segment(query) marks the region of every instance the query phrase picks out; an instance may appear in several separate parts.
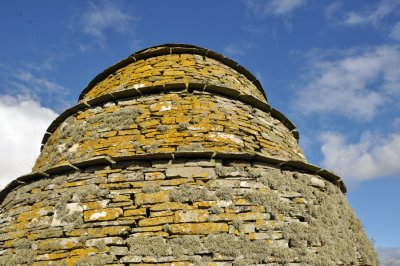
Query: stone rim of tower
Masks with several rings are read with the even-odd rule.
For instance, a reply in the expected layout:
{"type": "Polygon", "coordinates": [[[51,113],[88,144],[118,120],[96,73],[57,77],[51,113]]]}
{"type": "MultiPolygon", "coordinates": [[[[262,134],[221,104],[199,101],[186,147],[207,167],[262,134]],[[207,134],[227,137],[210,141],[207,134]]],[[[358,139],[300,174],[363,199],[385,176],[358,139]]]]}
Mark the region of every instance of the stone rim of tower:
{"type": "Polygon", "coordinates": [[[166,44],[157,45],[137,51],[126,58],[105,69],[90,81],[86,88],[84,88],[79,96],[79,101],[83,100],[87,92],[88,92],[98,83],[117,70],[139,60],[140,60],[163,55],[176,54],[195,54],[214,59],[235,70],[246,77],[263,95],[268,104],[268,100],[264,88],[258,79],[246,68],[235,61],[219,53],[212,50],[191,44],[173,43],[168,43],[166,44]]]}

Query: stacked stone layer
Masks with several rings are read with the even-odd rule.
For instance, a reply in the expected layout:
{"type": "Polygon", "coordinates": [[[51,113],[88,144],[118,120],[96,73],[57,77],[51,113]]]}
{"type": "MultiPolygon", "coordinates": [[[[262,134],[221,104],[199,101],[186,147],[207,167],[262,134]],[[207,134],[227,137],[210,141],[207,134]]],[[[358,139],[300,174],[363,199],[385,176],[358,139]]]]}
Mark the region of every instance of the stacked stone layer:
{"type": "Polygon", "coordinates": [[[269,106],[259,83],[248,71],[231,60],[206,49],[188,45],[165,45],[141,51],[113,66],[95,78],[82,93],[78,104],[65,112],[51,124],[43,140],[42,151],[31,174],[20,177],[0,192],[0,265],[256,265],[378,265],[376,254],[344,196],[345,188],[339,177],[318,167],[308,164],[298,144],[298,137],[293,125],[280,113],[269,106]]]}
{"type": "Polygon", "coordinates": [[[164,85],[176,83],[186,84],[190,83],[205,84],[233,88],[241,94],[248,95],[252,95],[260,101],[266,102],[266,100],[258,88],[248,79],[244,75],[214,59],[194,54],[170,54],[139,60],[117,70],[88,91],[82,99],[89,100],[105,94],[120,91],[130,87],[138,88],[164,85]]]}
{"type": "Polygon", "coordinates": [[[302,172],[277,168],[269,164],[258,162],[251,163],[243,160],[176,159],[172,160],[128,161],[109,166],[101,165],[54,175],[22,187],[9,194],[2,203],[1,247],[6,250],[1,259],[5,261],[38,265],[64,265],[134,265],[138,264],[185,265],[250,265],[258,263],[271,264],[297,263],[312,265],[376,265],[373,249],[363,232],[359,223],[338,187],[320,177],[302,172]]]}
{"type": "Polygon", "coordinates": [[[173,153],[177,151],[196,151],[227,152],[249,154],[259,153],[268,156],[286,160],[294,159],[304,161],[304,156],[291,132],[278,120],[274,118],[269,114],[249,105],[217,95],[204,92],[189,93],[186,91],[172,92],[162,94],[146,95],[129,100],[123,100],[86,109],[71,116],[62,123],[48,139],[33,169],[38,172],[54,165],[83,160],[98,156],[125,156],[143,154],[166,153],[173,153]]]}

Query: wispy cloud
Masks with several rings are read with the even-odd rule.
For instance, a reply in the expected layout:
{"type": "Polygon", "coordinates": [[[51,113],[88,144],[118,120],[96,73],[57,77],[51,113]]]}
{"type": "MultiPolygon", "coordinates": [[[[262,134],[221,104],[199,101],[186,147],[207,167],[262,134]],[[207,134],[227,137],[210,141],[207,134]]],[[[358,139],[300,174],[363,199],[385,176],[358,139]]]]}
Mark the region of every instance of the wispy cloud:
{"type": "Polygon", "coordinates": [[[52,71],[55,67],[56,60],[55,56],[50,56],[46,58],[41,62],[36,63],[30,62],[25,62],[26,68],[29,69],[33,70],[37,72],[43,72],[52,71]]]}
{"type": "Polygon", "coordinates": [[[133,34],[132,22],[139,19],[136,17],[123,11],[122,7],[118,6],[115,2],[107,1],[103,1],[101,2],[89,2],[89,7],[79,18],[79,27],[82,32],[89,35],[93,37],[100,46],[104,47],[106,40],[106,36],[110,30],[110,32],[128,33],[133,34]]]}
{"type": "Polygon", "coordinates": [[[48,93],[53,93],[64,94],[66,93],[66,89],[62,86],[44,77],[40,77],[34,76],[35,75],[31,72],[23,70],[18,70],[15,76],[17,80],[26,84],[30,84],[30,89],[32,89],[37,92],[43,90],[48,93]]]}
{"type": "Polygon", "coordinates": [[[10,96],[0,96],[0,130],[2,133],[0,140],[0,146],[3,152],[0,153],[0,160],[1,164],[0,171],[0,189],[17,177],[21,175],[29,173],[33,165],[36,158],[39,154],[41,140],[47,127],[56,116],[55,112],[42,106],[36,101],[23,96],[19,95],[14,97],[10,96]]]}
{"type": "Polygon", "coordinates": [[[390,37],[394,39],[395,40],[400,41],[400,22],[396,23],[398,24],[395,24],[390,33],[390,37]]]}
{"type": "Polygon", "coordinates": [[[261,0],[245,0],[244,2],[246,6],[247,12],[252,15],[262,18],[268,16],[285,16],[290,14],[297,9],[305,4],[307,0],[271,0],[267,1],[261,0]]]}
{"type": "Polygon", "coordinates": [[[248,41],[239,41],[237,42],[233,42],[223,47],[223,52],[228,55],[231,56],[240,56],[245,55],[248,50],[254,47],[254,45],[252,42],[248,41]]]}
{"type": "Polygon", "coordinates": [[[324,132],[319,139],[321,143],[321,149],[323,156],[322,164],[329,169],[331,169],[341,174],[345,181],[351,185],[362,181],[375,178],[400,175],[400,165],[398,161],[400,157],[400,133],[395,133],[383,136],[374,134],[367,131],[363,133],[360,139],[354,143],[349,143],[347,139],[339,133],[335,132],[324,132]]]}
{"type": "Polygon", "coordinates": [[[68,98],[70,90],[58,83],[55,78],[49,78],[52,72],[54,62],[45,60],[44,63],[40,63],[24,62],[16,67],[8,66],[4,64],[0,66],[1,70],[0,79],[0,95],[22,95],[27,98],[37,101],[46,106],[56,106],[58,110],[62,110],[71,105],[72,104],[68,98]]]}
{"type": "Polygon", "coordinates": [[[343,23],[347,25],[371,25],[376,26],[385,18],[389,15],[397,10],[400,5],[400,2],[397,0],[385,0],[383,1],[379,1],[374,5],[369,6],[365,9],[361,11],[351,11],[345,14],[344,18],[343,23]]]}
{"type": "Polygon", "coordinates": [[[349,118],[365,120],[372,119],[377,113],[380,107],[384,105],[390,96],[398,96],[400,89],[400,48],[396,46],[378,46],[372,48],[351,50],[347,51],[343,54],[333,58],[329,58],[311,57],[310,61],[306,70],[303,74],[302,84],[298,90],[297,97],[294,103],[296,109],[305,114],[318,114],[323,113],[333,115],[341,115],[349,118]]]}

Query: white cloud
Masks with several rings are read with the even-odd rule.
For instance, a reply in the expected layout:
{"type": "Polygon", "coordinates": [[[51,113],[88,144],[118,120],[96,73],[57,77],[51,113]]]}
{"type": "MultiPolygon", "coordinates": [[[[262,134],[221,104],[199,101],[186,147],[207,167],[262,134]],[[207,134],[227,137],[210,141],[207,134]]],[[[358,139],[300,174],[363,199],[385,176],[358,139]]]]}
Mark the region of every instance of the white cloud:
{"type": "Polygon", "coordinates": [[[342,3],[338,2],[334,2],[327,6],[327,8],[325,10],[325,16],[329,19],[334,19],[336,12],[337,12],[341,9],[342,5],[342,3]]]}
{"type": "Polygon", "coordinates": [[[362,135],[358,142],[354,143],[349,143],[343,135],[333,132],[325,132],[319,137],[322,144],[321,149],[323,156],[322,165],[340,174],[347,183],[352,184],[360,182],[365,180],[382,177],[400,175],[400,166],[399,162],[400,154],[400,133],[395,133],[385,136],[376,135],[366,132],[362,135]]]}
{"type": "Polygon", "coordinates": [[[106,31],[110,30],[122,33],[124,33],[132,31],[132,26],[130,25],[132,21],[138,19],[133,16],[126,13],[118,6],[114,2],[108,1],[104,1],[98,4],[91,2],[89,8],[86,12],[81,15],[80,20],[81,31],[94,37],[97,42],[102,46],[104,46],[106,38],[106,31]]]}
{"type": "Polygon", "coordinates": [[[370,24],[371,25],[376,26],[386,17],[393,12],[397,10],[400,3],[398,0],[386,0],[382,1],[378,1],[376,5],[371,6],[367,9],[360,12],[360,11],[355,12],[355,11],[348,12],[345,16],[343,22],[344,24],[353,26],[354,25],[366,25],[370,24]]]}
{"type": "Polygon", "coordinates": [[[43,77],[36,77],[32,72],[21,70],[19,70],[15,75],[16,78],[20,81],[30,85],[31,86],[37,90],[44,90],[49,93],[55,93],[64,94],[66,90],[64,87],[43,77]]]}
{"type": "Polygon", "coordinates": [[[390,35],[390,37],[394,39],[395,40],[400,41],[400,22],[398,22],[392,29],[390,35]]]}
{"type": "Polygon", "coordinates": [[[377,251],[378,255],[379,255],[382,266],[393,266],[400,265],[400,248],[398,247],[394,248],[378,248],[377,251]]]}
{"type": "Polygon", "coordinates": [[[267,1],[261,0],[245,0],[244,2],[249,13],[254,15],[258,17],[275,16],[283,16],[288,15],[306,3],[306,0],[271,0],[267,1]]]}
{"type": "Polygon", "coordinates": [[[39,154],[41,141],[46,129],[57,115],[54,111],[43,107],[36,101],[20,96],[15,97],[9,96],[0,96],[0,130],[1,134],[0,143],[2,150],[0,154],[0,187],[3,187],[17,177],[30,172],[36,158],[39,154]]]}
{"type": "Polygon", "coordinates": [[[295,101],[295,105],[299,111],[306,114],[317,113],[339,114],[350,118],[367,120],[373,118],[377,113],[379,108],[384,105],[389,96],[397,96],[400,91],[400,48],[396,46],[378,46],[373,48],[349,51],[341,56],[331,59],[317,57],[311,59],[306,71],[303,74],[303,83],[298,90],[297,97],[295,101]]]}

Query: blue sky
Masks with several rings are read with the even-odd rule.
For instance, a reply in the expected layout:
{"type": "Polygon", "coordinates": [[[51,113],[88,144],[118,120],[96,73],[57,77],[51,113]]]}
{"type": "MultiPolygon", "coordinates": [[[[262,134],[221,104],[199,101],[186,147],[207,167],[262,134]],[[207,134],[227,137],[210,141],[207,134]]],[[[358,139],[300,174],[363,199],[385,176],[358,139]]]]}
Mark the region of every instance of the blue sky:
{"type": "Polygon", "coordinates": [[[15,1],[5,1],[0,10],[0,125],[2,133],[0,140],[0,183],[2,187],[12,179],[29,171],[38,152],[42,134],[52,120],[62,111],[76,102],[80,92],[94,76],[107,67],[140,49],[150,46],[170,42],[189,43],[205,47],[227,55],[246,67],[260,79],[266,91],[270,104],[291,118],[300,131],[301,144],[309,161],[332,170],[342,175],[349,189],[348,198],[362,222],[367,233],[377,247],[400,248],[400,214],[398,206],[400,177],[400,0],[368,1],[255,0],[151,1],[15,1]]]}

